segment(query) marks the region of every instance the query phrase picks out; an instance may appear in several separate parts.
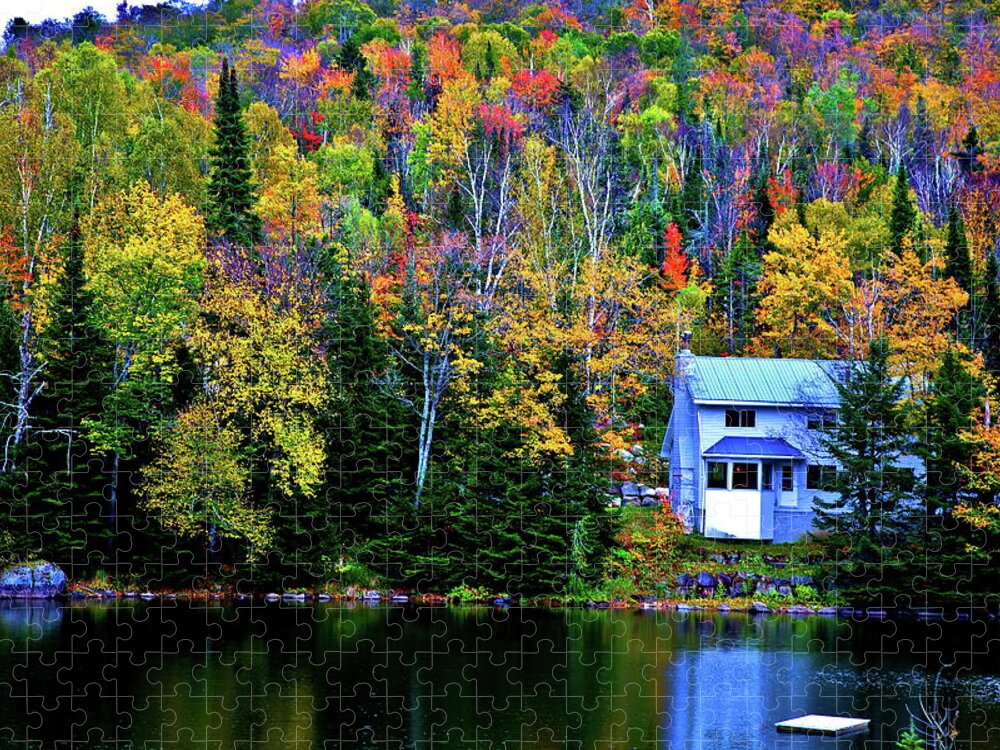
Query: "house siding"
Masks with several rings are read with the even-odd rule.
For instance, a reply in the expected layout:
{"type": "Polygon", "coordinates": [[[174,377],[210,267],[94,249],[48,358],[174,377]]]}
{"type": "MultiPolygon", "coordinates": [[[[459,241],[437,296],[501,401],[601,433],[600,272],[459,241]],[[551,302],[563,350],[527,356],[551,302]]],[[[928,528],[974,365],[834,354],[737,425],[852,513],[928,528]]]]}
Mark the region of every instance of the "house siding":
{"type": "Polygon", "coordinates": [[[777,543],[797,541],[813,529],[813,523],[815,519],[815,512],[808,510],[790,510],[776,507],[774,515],[774,534],[773,541],[777,543]]]}
{"type": "MultiPolygon", "coordinates": [[[[807,488],[807,465],[836,463],[820,443],[822,432],[807,429],[807,416],[815,408],[832,408],[829,382],[822,373],[837,363],[799,360],[758,360],[742,365],[729,358],[699,358],[686,351],[679,352],[675,366],[673,411],[661,455],[669,460],[671,501],[693,528],[711,536],[712,529],[706,528],[706,520],[722,537],[743,526],[752,538],[771,539],[775,542],[796,541],[813,528],[815,499],[834,500],[837,494],[807,488]],[[762,490],[756,493],[760,519],[750,522],[720,520],[720,509],[732,505],[734,514],[746,515],[736,497],[741,491],[706,489],[704,453],[726,437],[781,439],[804,456],[792,461],[794,486],[790,500],[788,492],[762,490]],[[753,409],[757,414],[754,428],[726,428],[725,415],[728,408],[753,409]],[[795,386],[796,378],[809,376],[814,369],[819,375],[812,388],[795,386]],[[767,400],[780,394],[797,400],[779,404],[767,400]],[[802,395],[812,392],[819,395],[812,406],[802,395]],[[709,496],[713,507],[707,519],[705,504],[709,496]],[[736,401],[735,396],[746,395],[746,401],[736,401]]],[[[901,467],[913,468],[918,479],[924,474],[921,460],[909,454],[896,463],[901,467]]],[[[779,455],[772,458],[746,457],[750,461],[788,461],[779,455]]],[[[718,460],[731,461],[738,459],[720,456],[718,460]]]]}
{"type": "Polygon", "coordinates": [[[699,448],[699,421],[698,410],[691,398],[683,378],[682,365],[678,370],[679,375],[675,377],[674,402],[671,418],[672,437],[669,456],[670,462],[670,489],[673,506],[691,526],[696,526],[700,517],[701,509],[700,505],[701,467],[699,448]]]}

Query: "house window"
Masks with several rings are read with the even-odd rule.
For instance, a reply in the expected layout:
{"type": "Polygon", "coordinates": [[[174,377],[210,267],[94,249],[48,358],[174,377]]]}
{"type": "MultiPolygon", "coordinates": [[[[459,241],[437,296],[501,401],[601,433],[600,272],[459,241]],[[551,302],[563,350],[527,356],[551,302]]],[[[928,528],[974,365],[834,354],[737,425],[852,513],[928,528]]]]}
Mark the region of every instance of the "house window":
{"type": "Polygon", "coordinates": [[[745,489],[756,490],[759,488],[758,479],[758,472],[759,468],[757,463],[732,463],[732,489],[745,489]]]}
{"type": "Polygon", "coordinates": [[[828,431],[835,428],[837,423],[837,412],[834,410],[821,410],[823,411],[814,412],[807,415],[807,429],[812,430],[828,431]]]}
{"type": "Polygon", "coordinates": [[[837,469],[835,466],[823,465],[809,465],[807,468],[807,489],[823,491],[832,491],[836,489],[837,473],[837,469]]]}
{"type": "Polygon", "coordinates": [[[784,492],[789,492],[794,491],[793,468],[789,463],[781,466],[781,490],[784,492]]]}
{"type": "Polygon", "coordinates": [[[769,463],[765,463],[763,466],[761,479],[762,483],[762,490],[767,491],[773,490],[773,477],[774,469],[773,465],[769,463]]]}
{"type": "Polygon", "coordinates": [[[728,428],[752,428],[756,426],[756,411],[743,409],[727,409],[725,416],[725,426],[728,428]]]}
{"type": "Polygon", "coordinates": [[[712,489],[727,489],[727,474],[728,464],[724,462],[717,462],[709,461],[707,464],[707,488],[712,489]]]}

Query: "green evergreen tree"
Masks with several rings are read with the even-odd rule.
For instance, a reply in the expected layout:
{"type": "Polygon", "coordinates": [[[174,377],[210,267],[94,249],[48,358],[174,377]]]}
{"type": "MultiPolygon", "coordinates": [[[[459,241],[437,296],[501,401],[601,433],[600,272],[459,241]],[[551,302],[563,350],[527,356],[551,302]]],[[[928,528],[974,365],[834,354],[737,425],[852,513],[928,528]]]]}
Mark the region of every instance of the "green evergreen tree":
{"type": "Polygon", "coordinates": [[[973,275],[971,258],[963,221],[956,205],[952,204],[948,214],[947,238],[945,252],[946,256],[945,272],[947,276],[952,278],[970,295],[973,291],[973,275]]]}
{"type": "Polygon", "coordinates": [[[820,443],[839,468],[831,488],[838,494],[833,500],[815,499],[817,538],[826,549],[833,576],[849,594],[868,596],[890,590],[898,580],[892,569],[900,565],[899,546],[907,530],[907,511],[900,505],[909,495],[896,464],[910,446],[900,403],[906,384],[889,372],[890,347],[884,338],[872,342],[867,360],[844,363],[843,378],[833,378],[840,402],[837,426],[820,439],[820,443]]]}
{"type": "Polygon", "coordinates": [[[734,354],[744,349],[753,336],[755,315],[759,300],[757,285],[763,270],[762,259],[757,247],[752,244],[747,234],[743,233],[734,245],[733,250],[724,259],[715,279],[712,303],[714,310],[721,312],[727,323],[727,346],[730,353],[734,354]]]}
{"type": "Polygon", "coordinates": [[[337,64],[342,70],[356,73],[352,86],[352,95],[362,100],[371,98],[370,90],[374,79],[361,52],[361,46],[358,41],[357,35],[354,35],[344,42],[337,56],[337,64]]]}
{"type": "Polygon", "coordinates": [[[895,185],[889,222],[890,242],[890,249],[899,255],[902,251],[905,237],[912,234],[916,228],[917,220],[917,212],[910,196],[908,174],[904,164],[900,164],[895,185]]]}
{"type": "Polygon", "coordinates": [[[327,439],[327,497],[320,493],[306,510],[314,520],[314,529],[302,529],[303,539],[287,539],[290,549],[303,542],[314,546],[318,554],[311,561],[316,577],[322,574],[322,555],[344,557],[345,564],[371,571],[387,582],[403,582],[411,563],[409,552],[416,523],[411,490],[408,486],[416,460],[414,446],[404,437],[412,433],[412,414],[394,394],[394,375],[386,341],[377,332],[375,313],[364,282],[331,254],[324,261],[323,271],[327,287],[326,316],[322,334],[326,348],[330,397],[319,424],[327,439]]]}
{"type": "Polygon", "coordinates": [[[957,312],[953,326],[956,334],[960,340],[972,346],[978,346],[976,331],[979,308],[974,282],[972,263],[963,222],[958,207],[953,204],[949,207],[945,255],[945,276],[953,279],[969,296],[969,302],[957,312]]]}
{"type": "Polygon", "coordinates": [[[972,126],[962,140],[960,149],[953,154],[957,158],[960,168],[964,174],[974,174],[982,171],[982,166],[977,159],[983,152],[976,126],[972,126]]]}
{"type": "Polygon", "coordinates": [[[986,366],[989,371],[995,374],[1000,372],[1000,283],[997,278],[1000,273],[995,252],[991,250],[987,254],[985,268],[984,291],[982,300],[981,311],[983,344],[982,349],[986,366]]]}
{"type": "Polygon", "coordinates": [[[684,235],[687,240],[689,234],[701,228],[701,214],[704,202],[704,178],[702,173],[703,165],[703,159],[700,147],[695,149],[692,162],[685,175],[681,195],[682,212],[683,220],[681,225],[684,229],[684,235]]]}
{"type": "Polygon", "coordinates": [[[631,256],[640,258],[644,265],[651,268],[657,268],[662,264],[664,256],[664,245],[663,234],[670,219],[669,215],[665,214],[659,200],[653,199],[637,201],[629,210],[625,219],[625,227],[622,234],[621,245],[623,252],[631,256]]]}
{"type": "MultiPolygon", "coordinates": [[[[571,576],[588,577],[593,584],[598,572],[597,558],[611,543],[610,518],[601,501],[603,484],[597,435],[592,426],[594,416],[584,400],[582,388],[570,371],[569,357],[556,363],[555,369],[562,374],[568,397],[561,410],[559,423],[570,428],[574,455],[561,458],[514,459],[511,455],[523,445],[520,425],[504,425],[485,431],[465,414],[453,413],[442,427],[441,448],[446,457],[421,506],[421,536],[426,540],[414,556],[413,579],[433,582],[443,590],[460,584],[483,586],[493,593],[503,592],[516,596],[567,591],[571,576]]],[[[496,371],[480,376],[476,386],[487,394],[506,374],[496,371]]]]}
{"type": "Polygon", "coordinates": [[[26,468],[33,479],[25,495],[33,532],[38,538],[47,558],[60,565],[69,573],[75,574],[98,561],[91,553],[104,551],[108,535],[107,524],[100,514],[104,504],[103,496],[108,477],[102,467],[99,454],[92,449],[82,426],[84,420],[96,418],[104,408],[104,400],[111,389],[97,374],[108,370],[112,349],[102,335],[88,320],[92,299],[84,284],[83,255],[78,226],[75,222],[64,255],[64,265],[51,299],[53,317],[41,340],[41,354],[46,363],[44,386],[34,404],[30,447],[26,468]]]}
{"type": "Polygon", "coordinates": [[[210,227],[235,243],[248,246],[260,240],[262,229],[261,220],[254,211],[254,186],[251,181],[251,169],[247,136],[240,103],[236,73],[224,57],[215,107],[215,143],[211,151],[211,171],[208,186],[209,204],[208,217],[210,227]]]}
{"type": "Polygon", "coordinates": [[[914,593],[923,592],[931,602],[921,602],[922,606],[958,600],[975,588],[984,593],[981,565],[973,565],[967,549],[981,543],[973,529],[954,520],[952,513],[955,506],[976,496],[965,485],[959,466],[969,466],[971,459],[971,446],[959,436],[964,431],[973,428],[973,411],[982,406],[987,393],[983,382],[973,374],[955,350],[950,349],[945,352],[931,386],[930,398],[926,409],[925,430],[916,452],[926,461],[925,498],[925,514],[917,528],[916,549],[907,578],[914,593]]]}

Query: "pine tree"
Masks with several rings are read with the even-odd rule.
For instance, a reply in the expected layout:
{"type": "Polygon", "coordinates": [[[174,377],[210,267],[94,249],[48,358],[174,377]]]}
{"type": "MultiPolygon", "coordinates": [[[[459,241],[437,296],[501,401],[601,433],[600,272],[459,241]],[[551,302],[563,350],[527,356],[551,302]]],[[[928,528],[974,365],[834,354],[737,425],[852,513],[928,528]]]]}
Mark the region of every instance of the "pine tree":
{"type": "Polygon", "coordinates": [[[918,527],[917,550],[934,550],[933,554],[916,554],[909,572],[910,587],[916,591],[922,590],[936,603],[960,597],[959,589],[979,588],[983,577],[972,564],[968,549],[982,543],[976,531],[966,524],[956,522],[953,517],[955,507],[975,496],[965,485],[959,466],[969,466],[973,447],[959,435],[973,427],[973,414],[984,402],[986,390],[981,379],[974,375],[956,351],[949,349],[944,354],[931,386],[931,397],[926,409],[925,432],[918,451],[926,463],[925,496],[925,515],[918,527]],[[956,581],[963,581],[961,588],[956,586],[956,581]]]}
{"type": "MultiPolygon", "coordinates": [[[[425,499],[423,533],[427,539],[447,539],[447,548],[427,543],[416,559],[423,580],[435,575],[441,588],[467,583],[520,596],[567,589],[571,572],[581,579],[597,572],[596,558],[611,544],[610,518],[601,501],[602,474],[593,411],[586,403],[582,383],[570,371],[570,359],[558,357],[552,369],[561,374],[567,399],[560,409],[559,423],[568,427],[574,450],[572,456],[511,459],[511,451],[523,445],[520,425],[503,425],[486,431],[459,414],[443,426],[442,449],[450,458],[425,499]]],[[[488,392],[492,387],[489,374],[481,375],[478,386],[488,392]]]]}
{"type": "Polygon", "coordinates": [[[971,451],[969,443],[960,438],[960,433],[972,428],[972,415],[975,409],[982,406],[986,393],[983,383],[971,373],[954,350],[949,349],[943,355],[940,366],[931,385],[931,398],[927,410],[927,433],[921,447],[927,462],[926,488],[930,514],[954,507],[962,494],[959,465],[969,465],[971,451]]]}
{"type": "Polygon", "coordinates": [[[208,186],[209,202],[209,225],[232,242],[247,246],[259,241],[262,229],[261,220],[253,210],[254,200],[247,136],[240,105],[236,72],[229,67],[228,59],[223,59],[215,116],[215,144],[211,152],[211,173],[208,186]]]}
{"type": "Polygon", "coordinates": [[[997,278],[1000,273],[995,252],[991,250],[987,253],[985,269],[984,291],[980,313],[982,322],[983,336],[983,344],[982,349],[987,369],[992,373],[997,374],[1000,370],[1000,283],[997,278]]]}
{"type": "Polygon", "coordinates": [[[972,294],[973,289],[973,278],[971,258],[963,222],[957,206],[953,205],[949,208],[946,249],[946,262],[945,271],[947,276],[953,278],[965,292],[972,294]]]}
{"type": "Polygon", "coordinates": [[[832,500],[815,499],[816,526],[823,534],[818,538],[828,551],[828,558],[841,585],[860,593],[873,594],[876,585],[891,585],[890,568],[898,564],[896,548],[907,529],[907,512],[901,502],[909,495],[896,465],[911,443],[905,431],[900,401],[905,387],[904,382],[891,374],[889,365],[890,347],[884,338],[872,342],[867,360],[845,363],[844,379],[833,379],[840,401],[837,427],[820,439],[820,443],[839,468],[833,486],[838,496],[832,500]]]}
{"type": "Polygon", "coordinates": [[[978,160],[979,155],[983,153],[976,127],[972,126],[962,140],[960,149],[953,153],[957,160],[962,173],[967,175],[977,173],[983,170],[978,160]]]}
{"type": "Polygon", "coordinates": [[[685,239],[688,239],[691,233],[696,232],[701,228],[701,216],[704,200],[703,158],[701,148],[695,148],[694,156],[692,162],[685,175],[681,196],[682,212],[685,239]]]}
{"type": "Polygon", "coordinates": [[[955,330],[960,340],[975,345],[978,338],[974,330],[978,312],[975,297],[972,263],[964,226],[957,206],[953,204],[949,207],[945,257],[945,275],[955,280],[958,284],[969,296],[970,302],[957,313],[954,323],[955,330]]]}
{"type": "Polygon", "coordinates": [[[349,560],[375,572],[388,581],[403,581],[411,564],[409,549],[414,525],[412,494],[407,485],[416,461],[414,446],[402,437],[411,433],[411,412],[390,392],[391,364],[387,344],[377,331],[376,314],[362,279],[331,254],[324,259],[323,272],[327,288],[326,315],[322,333],[326,350],[330,395],[319,425],[326,437],[328,498],[319,493],[306,512],[315,512],[316,517],[326,520],[303,539],[288,539],[290,550],[297,542],[315,547],[322,554],[338,547],[349,560]]]}
{"type": "Polygon", "coordinates": [[[727,323],[727,344],[729,353],[734,354],[744,349],[753,336],[755,315],[759,301],[757,285],[763,270],[762,259],[757,247],[752,244],[747,234],[743,233],[734,245],[733,249],[725,258],[714,281],[713,309],[722,313],[727,323]]]}
{"type": "Polygon", "coordinates": [[[908,176],[905,165],[901,164],[898,171],[894,191],[889,223],[890,241],[890,247],[897,255],[902,253],[905,237],[913,232],[916,227],[917,219],[917,213],[910,196],[908,176]]]}
{"type": "Polygon", "coordinates": [[[84,285],[83,256],[78,226],[74,224],[65,253],[62,273],[54,290],[51,305],[54,315],[42,338],[41,352],[46,362],[45,385],[34,405],[32,440],[28,469],[37,478],[26,495],[29,511],[46,555],[70,572],[92,563],[88,553],[105,549],[107,525],[101,516],[104,489],[108,479],[82,428],[83,420],[96,418],[103,408],[110,387],[97,376],[112,358],[110,346],[88,319],[93,299],[84,285]]]}

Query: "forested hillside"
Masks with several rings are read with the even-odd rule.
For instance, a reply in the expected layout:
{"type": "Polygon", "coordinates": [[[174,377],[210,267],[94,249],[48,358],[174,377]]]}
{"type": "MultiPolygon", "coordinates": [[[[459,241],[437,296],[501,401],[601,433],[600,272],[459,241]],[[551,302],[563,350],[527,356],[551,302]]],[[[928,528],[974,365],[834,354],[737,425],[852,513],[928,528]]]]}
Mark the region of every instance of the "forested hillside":
{"type": "MultiPolygon", "coordinates": [[[[667,471],[657,458],[669,409],[674,352],[685,329],[699,355],[868,359],[872,349],[906,385],[890,426],[919,445],[932,470],[918,492],[927,518],[881,524],[898,559],[987,565],[1000,529],[1000,437],[986,406],[1000,363],[1000,5],[971,0],[940,4],[788,0],[528,3],[325,0],[215,0],[207,7],[121,5],[114,21],[86,11],[65,22],[10,23],[0,69],[0,473],[7,558],[44,554],[79,576],[101,568],[175,586],[199,570],[214,578],[259,582],[374,581],[442,590],[465,582],[496,591],[548,591],[600,580],[630,555],[606,506],[608,486],[628,480],[665,486],[667,471]]],[[[831,530],[833,557],[850,556],[850,545],[831,530]]]]}

